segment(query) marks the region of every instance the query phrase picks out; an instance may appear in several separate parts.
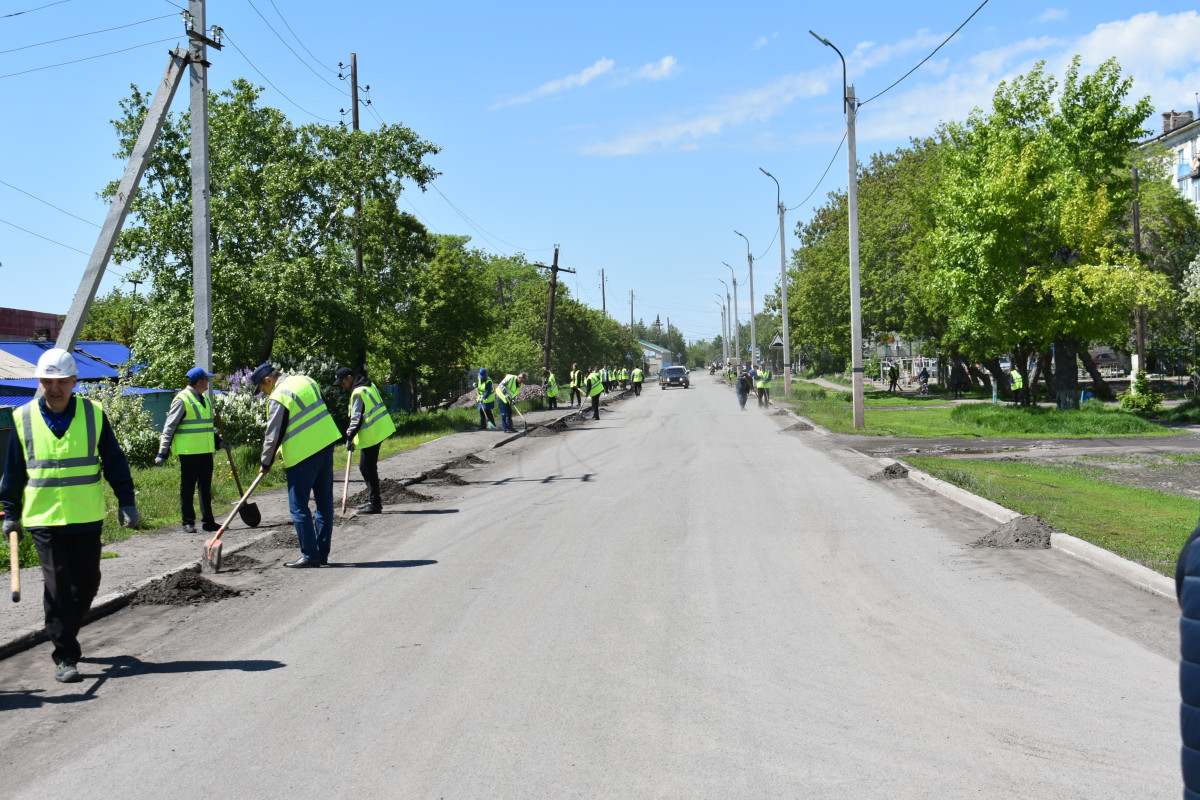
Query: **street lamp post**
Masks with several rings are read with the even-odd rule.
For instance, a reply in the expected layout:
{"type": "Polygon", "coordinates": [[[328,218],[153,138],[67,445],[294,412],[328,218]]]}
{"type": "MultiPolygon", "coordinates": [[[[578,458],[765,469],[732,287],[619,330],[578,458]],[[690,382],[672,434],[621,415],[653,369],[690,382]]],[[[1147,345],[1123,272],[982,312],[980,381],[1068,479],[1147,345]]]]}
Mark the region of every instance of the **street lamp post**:
{"type": "Polygon", "coordinates": [[[733,272],[733,268],[726,262],[721,262],[730,269],[733,286],[733,309],[734,337],[735,349],[734,356],[735,364],[739,363],[740,355],[740,324],[738,312],[737,284],[736,277],[733,272]]]}
{"type": "Polygon", "coordinates": [[[860,284],[859,277],[859,248],[856,151],[855,136],[855,122],[857,107],[853,86],[846,83],[846,63],[843,55],[831,42],[810,30],[810,34],[823,44],[835,50],[843,63],[844,105],[847,127],[848,174],[849,253],[850,265],[853,407],[853,424],[856,429],[865,428],[865,410],[863,392],[863,377],[860,284]]]}
{"type": "Polygon", "coordinates": [[[728,347],[728,341],[726,331],[726,308],[724,302],[717,293],[718,300],[717,303],[721,311],[721,326],[722,348],[721,353],[723,366],[726,362],[727,353],[728,347]]]}
{"type": "Polygon", "coordinates": [[[731,334],[733,320],[732,317],[732,302],[730,298],[730,293],[729,284],[722,279],[717,278],[726,288],[725,302],[726,306],[726,322],[725,335],[729,345],[726,355],[726,366],[728,366],[728,359],[730,355],[735,355],[732,351],[733,341],[731,334]]]}
{"type": "Polygon", "coordinates": [[[751,344],[750,351],[751,361],[756,367],[755,357],[757,354],[758,341],[756,335],[756,327],[754,301],[753,274],[753,264],[754,260],[748,238],[739,232],[735,230],[735,234],[739,236],[745,240],[747,245],[747,254],[749,269],[750,303],[750,308],[751,344]]]}
{"type": "Polygon", "coordinates": [[[777,179],[770,173],[760,167],[760,170],[777,184],[777,206],[779,218],[780,259],[781,263],[781,296],[784,362],[784,398],[790,397],[791,379],[791,356],[790,343],[788,293],[788,278],[786,270],[785,253],[785,207],[781,199],[781,188],[777,179]]]}

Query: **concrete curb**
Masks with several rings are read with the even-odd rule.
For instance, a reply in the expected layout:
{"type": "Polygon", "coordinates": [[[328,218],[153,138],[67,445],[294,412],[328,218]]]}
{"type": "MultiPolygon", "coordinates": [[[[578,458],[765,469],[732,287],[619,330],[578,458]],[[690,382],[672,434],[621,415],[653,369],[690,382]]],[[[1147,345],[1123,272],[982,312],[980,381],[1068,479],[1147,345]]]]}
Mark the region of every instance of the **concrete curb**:
{"type": "MultiPolygon", "coordinates": [[[[1054,531],[1051,535],[1051,547],[1150,593],[1175,600],[1175,581],[1144,566],[1124,558],[1100,547],[1065,533],[1054,531]]],[[[1007,508],[933,476],[905,462],[887,458],[874,459],[884,467],[900,462],[908,471],[909,479],[965,507],[1002,524],[1022,516],[1019,512],[1007,508]]]]}

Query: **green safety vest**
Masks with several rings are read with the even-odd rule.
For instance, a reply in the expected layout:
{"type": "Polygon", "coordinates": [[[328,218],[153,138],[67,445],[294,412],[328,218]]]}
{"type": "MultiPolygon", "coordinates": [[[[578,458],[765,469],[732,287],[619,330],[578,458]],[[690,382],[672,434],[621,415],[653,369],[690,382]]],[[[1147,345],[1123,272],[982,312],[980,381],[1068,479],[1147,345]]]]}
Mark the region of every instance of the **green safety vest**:
{"type": "Polygon", "coordinates": [[[624,381],[628,380],[629,375],[626,369],[622,368],[619,373],[619,380],[624,381]]]}
{"type": "Polygon", "coordinates": [[[509,374],[501,381],[498,392],[498,396],[502,402],[508,405],[512,405],[520,391],[516,376],[509,374]]]}
{"type": "Polygon", "coordinates": [[[759,372],[756,387],[760,389],[769,388],[771,377],[770,370],[763,370],[759,372]]]}
{"type": "Polygon", "coordinates": [[[75,413],[70,426],[61,439],[50,432],[36,401],[27,404],[17,411],[16,437],[25,454],[28,479],[23,494],[23,525],[28,528],[53,527],[103,521],[105,514],[98,446],[98,442],[103,422],[103,410],[100,404],[75,396],[75,413]]]}
{"type": "Polygon", "coordinates": [[[632,379],[634,383],[639,383],[643,382],[643,374],[641,368],[635,368],[632,372],[632,379]]]}
{"type": "Polygon", "coordinates": [[[342,437],[321,395],[317,383],[307,376],[288,376],[276,386],[268,400],[280,403],[288,410],[289,416],[280,451],[285,464],[293,467],[342,437]]]}
{"type": "Polygon", "coordinates": [[[599,374],[595,372],[591,372],[586,378],[587,388],[589,397],[598,396],[603,390],[603,383],[599,374]]]}
{"type": "Polygon", "coordinates": [[[184,388],[174,398],[184,404],[185,416],[176,429],[172,442],[172,448],[177,455],[214,453],[216,449],[215,444],[215,434],[211,404],[202,402],[198,393],[189,388],[184,388]]]}
{"type": "Polygon", "coordinates": [[[1010,372],[1011,387],[1014,389],[1019,389],[1023,388],[1023,378],[1017,369],[1013,368],[1010,372]]]}
{"type": "Polygon", "coordinates": [[[361,449],[373,446],[383,441],[395,433],[396,427],[377,388],[373,384],[354,388],[351,397],[351,408],[352,410],[354,397],[361,394],[364,406],[362,422],[353,439],[354,446],[361,449]]]}
{"type": "Polygon", "coordinates": [[[477,384],[477,389],[479,397],[479,402],[488,405],[494,403],[494,386],[492,381],[489,379],[479,380],[477,384]]]}
{"type": "Polygon", "coordinates": [[[546,391],[547,396],[552,398],[557,396],[559,392],[559,388],[555,377],[553,373],[550,373],[548,380],[548,388],[546,391]]]}
{"type": "Polygon", "coordinates": [[[570,373],[570,388],[580,388],[582,385],[582,371],[578,370],[572,370],[570,373]]]}

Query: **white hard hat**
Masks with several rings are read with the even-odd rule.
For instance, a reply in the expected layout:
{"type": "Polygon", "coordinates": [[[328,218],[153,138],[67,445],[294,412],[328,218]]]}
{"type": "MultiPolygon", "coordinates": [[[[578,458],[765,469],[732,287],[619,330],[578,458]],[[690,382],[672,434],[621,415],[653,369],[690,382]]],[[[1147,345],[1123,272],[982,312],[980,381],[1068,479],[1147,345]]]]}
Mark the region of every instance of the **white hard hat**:
{"type": "Polygon", "coordinates": [[[39,358],[35,374],[35,378],[63,378],[77,376],[77,368],[75,359],[68,351],[58,348],[49,349],[39,358]]]}

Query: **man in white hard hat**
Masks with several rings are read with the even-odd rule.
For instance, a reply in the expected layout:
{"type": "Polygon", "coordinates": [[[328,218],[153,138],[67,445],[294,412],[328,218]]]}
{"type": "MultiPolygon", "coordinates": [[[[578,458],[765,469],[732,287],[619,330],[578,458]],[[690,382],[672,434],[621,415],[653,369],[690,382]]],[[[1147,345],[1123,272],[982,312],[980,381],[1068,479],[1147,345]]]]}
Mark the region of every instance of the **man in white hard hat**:
{"type": "Polygon", "coordinates": [[[82,654],[77,635],[100,585],[101,532],[106,512],[100,477],[108,481],[117,498],[119,523],[132,529],[140,522],[128,462],[99,403],[73,395],[78,376],[74,357],[65,350],[54,348],[41,355],[35,372],[43,397],[16,410],[14,436],[10,438],[4,477],[0,487],[0,505],[5,513],[3,531],[21,533],[27,528],[34,541],[43,572],[45,623],[59,682],[76,682],[82,679],[76,666],[82,654]]]}

